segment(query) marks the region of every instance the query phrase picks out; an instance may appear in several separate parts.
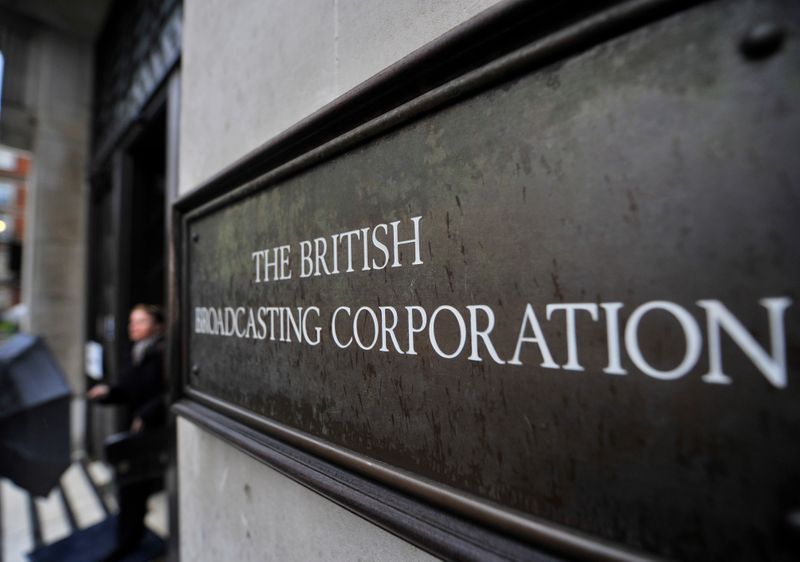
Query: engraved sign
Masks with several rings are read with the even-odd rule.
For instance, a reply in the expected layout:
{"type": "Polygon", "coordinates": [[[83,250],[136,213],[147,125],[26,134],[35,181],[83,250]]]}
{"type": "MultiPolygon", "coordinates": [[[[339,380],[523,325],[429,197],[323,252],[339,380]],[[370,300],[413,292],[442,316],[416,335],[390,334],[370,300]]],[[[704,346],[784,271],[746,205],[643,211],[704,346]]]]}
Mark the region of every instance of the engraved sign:
{"type": "Polygon", "coordinates": [[[800,146],[800,98],[783,85],[798,80],[798,49],[794,42],[767,64],[749,63],[730,41],[739,21],[724,3],[665,20],[549,68],[530,73],[418,118],[278,180],[258,179],[243,196],[188,215],[186,314],[190,363],[200,368],[189,379],[189,387],[336,445],[525,516],[543,519],[666,556],[691,557],[710,552],[744,557],[787,552],[779,522],[800,503],[798,320],[800,161],[786,148],[800,146]]]}

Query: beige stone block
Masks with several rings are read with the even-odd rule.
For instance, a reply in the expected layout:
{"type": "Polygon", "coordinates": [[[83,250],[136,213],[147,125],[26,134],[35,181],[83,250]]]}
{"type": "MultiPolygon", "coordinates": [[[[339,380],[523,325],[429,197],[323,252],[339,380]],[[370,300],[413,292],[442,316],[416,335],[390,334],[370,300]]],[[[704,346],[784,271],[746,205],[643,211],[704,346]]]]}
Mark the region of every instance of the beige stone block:
{"type": "Polygon", "coordinates": [[[319,0],[308,2],[294,2],[290,0],[240,0],[234,9],[220,0],[199,0],[185,4],[183,33],[180,166],[179,177],[181,192],[187,191],[283,131],[331,100],[335,95],[335,37],[334,2],[319,0]]]}
{"type": "Polygon", "coordinates": [[[183,419],[178,420],[181,555],[183,559],[195,561],[238,560],[277,560],[288,562],[373,560],[390,561],[422,561],[435,560],[429,554],[365,520],[208,434],[183,419]]]}
{"type": "Polygon", "coordinates": [[[40,298],[32,298],[29,308],[31,332],[40,335],[45,334],[60,335],[76,333],[81,335],[82,317],[82,302],[76,299],[40,298]]]}
{"type": "Polygon", "coordinates": [[[77,139],[71,138],[58,129],[44,127],[37,131],[33,160],[33,164],[35,171],[33,189],[44,191],[62,190],[72,192],[78,196],[85,191],[87,147],[83,139],[77,139]]]}
{"type": "Polygon", "coordinates": [[[495,4],[498,0],[441,0],[434,2],[426,0],[404,0],[400,1],[384,0],[368,2],[357,0],[338,0],[337,24],[338,34],[337,54],[338,94],[344,93],[423,46],[495,4]]]}
{"type": "Polygon", "coordinates": [[[40,120],[46,120],[52,116],[62,119],[70,119],[82,121],[89,115],[91,100],[92,74],[91,70],[92,52],[91,42],[66,35],[51,29],[42,32],[40,48],[41,58],[39,84],[38,105],[40,120]]]}
{"type": "Polygon", "coordinates": [[[54,356],[58,364],[64,373],[73,392],[79,392],[83,387],[84,378],[83,367],[83,351],[78,325],[78,329],[68,333],[48,333],[47,331],[39,334],[43,337],[54,356]]]}
{"type": "Polygon", "coordinates": [[[72,389],[79,392],[83,387],[84,382],[83,355],[83,301],[74,299],[59,299],[38,297],[31,300],[29,307],[30,321],[29,331],[33,334],[42,337],[54,356],[58,364],[64,372],[72,389]]]}
{"type": "Polygon", "coordinates": [[[86,194],[82,191],[67,189],[59,189],[55,186],[48,189],[37,183],[37,189],[42,189],[37,194],[34,221],[30,226],[33,230],[31,238],[37,243],[46,245],[51,242],[62,244],[78,243],[83,244],[85,237],[85,198],[86,194]]]}
{"type": "MultiPolygon", "coordinates": [[[[36,244],[33,255],[32,304],[36,304],[34,299],[58,301],[82,301],[84,289],[85,247],[80,243],[57,242],[53,240],[36,244]]],[[[25,257],[23,249],[23,261],[25,257]]]]}

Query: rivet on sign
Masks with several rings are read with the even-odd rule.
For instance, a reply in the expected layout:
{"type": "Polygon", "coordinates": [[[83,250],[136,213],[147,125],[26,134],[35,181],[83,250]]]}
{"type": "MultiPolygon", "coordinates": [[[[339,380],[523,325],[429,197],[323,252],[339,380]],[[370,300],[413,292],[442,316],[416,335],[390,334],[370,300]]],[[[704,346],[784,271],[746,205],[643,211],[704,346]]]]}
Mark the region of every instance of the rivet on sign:
{"type": "Polygon", "coordinates": [[[192,239],[195,243],[199,241],[199,234],[195,233],[192,235],[192,239]]]}
{"type": "Polygon", "coordinates": [[[784,37],[784,31],[774,23],[760,23],[751,28],[747,33],[743,39],[740,46],[742,53],[748,58],[752,60],[756,60],[765,58],[777,52],[783,43],[784,37]]]}
{"type": "Polygon", "coordinates": [[[199,366],[195,364],[195,365],[192,366],[192,374],[196,376],[199,374],[200,370],[199,366]]]}

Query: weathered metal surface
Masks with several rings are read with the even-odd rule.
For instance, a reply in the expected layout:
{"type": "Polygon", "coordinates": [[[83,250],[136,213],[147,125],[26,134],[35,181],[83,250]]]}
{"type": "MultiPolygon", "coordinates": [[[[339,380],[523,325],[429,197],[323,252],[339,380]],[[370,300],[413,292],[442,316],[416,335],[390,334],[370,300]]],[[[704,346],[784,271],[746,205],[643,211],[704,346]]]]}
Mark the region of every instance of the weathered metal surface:
{"type": "Polygon", "coordinates": [[[187,222],[189,386],[330,442],[512,509],[665,556],[683,558],[790,558],[796,552],[787,518],[800,504],[800,437],[798,319],[800,175],[800,51],[797,40],[799,9],[795,3],[720,2],[696,8],[415,121],[358,148],[187,222]],[[258,323],[259,307],[301,307],[309,329],[272,340],[267,311],[258,323]],[[760,21],[782,26],[782,44],[763,57],[747,57],[741,50],[742,38],[760,21]],[[401,245],[396,268],[371,237],[390,248],[395,220],[402,240],[413,236],[414,217],[419,217],[419,258],[413,244],[401,245]],[[303,248],[322,249],[316,238],[325,238],[328,274],[304,276],[303,248]],[[408,313],[413,327],[439,310],[435,326],[413,334],[415,354],[410,353],[408,313]],[[285,245],[286,266],[264,272],[263,261],[285,245]],[[228,307],[241,323],[218,325],[208,314],[228,307]],[[360,239],[341,233],[370,228],[366,271],[360,239]],[[397,313],[397,327],[373,340],[372,319],[391,323],[397,313]],[[571,331],[563,304],[580,302],[571,331]],[[351,318],[363,306],[355,326],[365,349],[352,337],[351,318]],[[353,244],[352,271],[348,273],[347,236],[353,244]],[[238,328],[239,335],[221,336],[218,329],[238,328]],[[330,257],[337,246],[338,274],[330,257]]]}

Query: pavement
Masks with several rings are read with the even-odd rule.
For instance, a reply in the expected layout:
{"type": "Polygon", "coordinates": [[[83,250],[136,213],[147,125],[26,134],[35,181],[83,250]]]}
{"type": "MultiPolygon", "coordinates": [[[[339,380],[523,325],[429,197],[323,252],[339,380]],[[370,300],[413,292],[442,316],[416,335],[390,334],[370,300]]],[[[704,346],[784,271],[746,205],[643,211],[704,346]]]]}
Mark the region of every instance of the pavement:
{"type": "MultiPolygon", "coordinates": [[[[2,550],[0,554],[0,562],[25,562],[28,554],[34,547],[35,528],[31,522],[28,494],[7,479],[0,479],[0,527],[2,550]]],[[[74,515],[77,527],[82,529],[100,522],[106,517],[105,512],[80,463],[75,461],[61,478],[61,486],[74,515]]],[[[35,502],[40,522],[41,538],[45,545],[65,537],[71,533],[69,518],[57,488],[46,498],[37,498],[35,502]]],[[[162,492],[151,497],[148,504],[147,526],[162,538],[166,538],[168,530],[167,503],[166,493],[162,492]]],[[[112,472],[105,463],[97,461],[85,464],[111,512],[116,512],[116,505],[111,484],[112,472]]]]}

